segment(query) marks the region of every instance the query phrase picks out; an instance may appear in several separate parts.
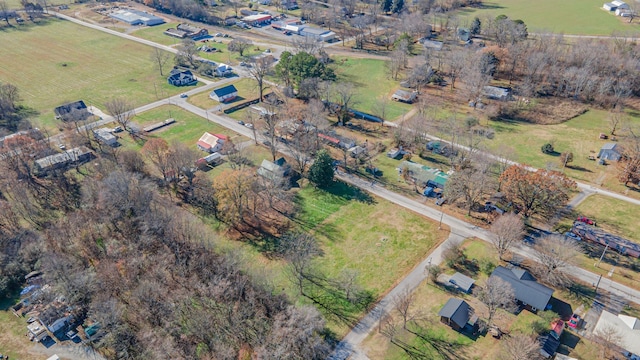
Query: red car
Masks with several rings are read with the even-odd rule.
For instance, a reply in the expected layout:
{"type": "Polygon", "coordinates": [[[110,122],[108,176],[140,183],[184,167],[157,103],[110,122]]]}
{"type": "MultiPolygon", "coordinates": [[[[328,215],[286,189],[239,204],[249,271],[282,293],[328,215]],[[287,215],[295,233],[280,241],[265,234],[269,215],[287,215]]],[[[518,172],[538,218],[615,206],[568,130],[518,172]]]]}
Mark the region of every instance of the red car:
{"type": "Polygon", "coordinates": [[[577,218],[576,221],[586,223],[586,224],[595,226],[596,225],[595,221],[583,216],[581,216],[577,218]]]}
{"type": "Polygon", "coordinates": [[[573,314],[571,318],[567,324],[570,328],[577,329],[579,326],[582,320],[580,316],[577,314],[573,314]]]}

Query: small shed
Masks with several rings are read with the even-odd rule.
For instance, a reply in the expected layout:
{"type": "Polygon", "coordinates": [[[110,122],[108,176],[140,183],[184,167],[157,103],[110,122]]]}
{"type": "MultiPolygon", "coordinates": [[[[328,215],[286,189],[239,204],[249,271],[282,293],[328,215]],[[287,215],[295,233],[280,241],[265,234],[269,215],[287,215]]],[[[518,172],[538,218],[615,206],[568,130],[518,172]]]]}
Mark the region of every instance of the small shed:
{"type": "Polygon", "coordinates": [[[459,331],[463,329],[468,325],[474,327],[477,317],[473,316],[473,309],[463,300],[451,297],[438,314],[442,323],[447,324],[455,330],[459,331]]]}
{"type": "Polygon", "coordinates": [[[617,144],[612,142],[603,145],[598,155],[598,158],[602,160],[609,161],[619,161],[621,157],[620,150],[617,144]]]}
{"type": "Polygon", "coordinates": [[[389,158],[396,159],[400,156],[402,155],[402,150],[401,150],[397,148],[391,148],[387,153],[387,155],[389,158]]]}
{"type": "Polygon", "coordinates": [[[359,146],[355,146],[348,149],[348,152],[351,157],[356,157],[363,153],[365,153],[367,149],[365,147],[359,146]]]}
{"type": "Polygon", "coordinates": [[[604,3],[602,8],[608,11],[615,11],[617,8],[617,6],[612,3],[604,3]]]}
{"type": "Polygon", "coordinates": [[[417,92],[411,92],[403,90],[396,90],[396,91],[391,97],[391,99],[395,101],[399,101],[407,103],[413,103],[415,100],[417,96],[417,92]]]}
{"type": "Polygon", "coordinates": [[[214,152],[196,161],[196,165],[200,166],[211,165],[216,165],[222,161],[222,156],[219,152],[214,152]]]}
{"type": "Polygon", "coordinates": [[[492,86],[484,86],[482,93],[482,95],[486,96],[487,98],[497,100],[501,100],[505,101],[511,99],[511,89],[507,88],[492,86]]]}
{"type": "Polygon", "coordinates": [[[217,101],[222,102],[228,102],[234,99],[238,96],[238,92],[234,85],[229,85],[222,88],[217,89],[213,90],[210,94],[210,98],[217,101]]]}
{"type": "Polygon", "coordinates": [[[458,272],[457,272],[449,278],[449,282],[460,290],[466,293],[469,293],[473,286],[474,286],[475,280],[465,275],[458,272]]]}
{"type": "Polygon", "coordinates": [[[424,39],[422,43],[424,47],[424,48],[437,51],[441,51],[443,47],[443,42],[434,40],[424,39]]]}

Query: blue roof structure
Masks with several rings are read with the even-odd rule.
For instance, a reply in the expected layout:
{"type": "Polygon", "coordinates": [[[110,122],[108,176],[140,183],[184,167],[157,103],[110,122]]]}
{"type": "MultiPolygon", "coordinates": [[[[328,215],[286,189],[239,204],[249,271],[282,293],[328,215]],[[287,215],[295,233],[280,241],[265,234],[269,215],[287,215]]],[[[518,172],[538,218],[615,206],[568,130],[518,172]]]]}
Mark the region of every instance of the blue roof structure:
{"type": "Polygon", "coordinates": [[[237,90],[234,85],[228,85],[228,86],[218,89],[216,89],[212,91],[216,96],[221,97],[237,92],[237,90]]]}

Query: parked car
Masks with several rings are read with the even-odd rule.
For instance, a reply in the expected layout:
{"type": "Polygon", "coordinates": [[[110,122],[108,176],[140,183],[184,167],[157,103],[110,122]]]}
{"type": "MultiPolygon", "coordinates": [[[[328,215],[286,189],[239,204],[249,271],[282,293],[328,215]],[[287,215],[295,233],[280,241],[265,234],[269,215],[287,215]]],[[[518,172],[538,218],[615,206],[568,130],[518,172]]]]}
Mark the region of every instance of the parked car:
{"type": "Polygon", "coordinates": [[[570,328],[577,329],[578,329],[581,323],[582,319],[578,314],[573,314],[571,318],[567,324],[570,328]]]}
{"type": "Polygon", "coordinates": [[[441,206],[446,202],[446,199],[443,197],[439,197],[441,198],[437,198],[437,200],[435,202],[436,205],[441,206]]]}
{"type": "Polygon", "coordinates": [[[180,98],[186,98],[189,96],[185,93],[182,93],[180,96],[180,98]]]}
{"type": "Polygon", "coordinates": [[[120,126],[116,126],[113,131],[114,133],[118,133],[123,131],[122,127],[120,126]]]}
{"type": "Polygon", "coordinates": [[[587,224],[590,225],[596,226],[596,222],[593,220],[583,216],[581,216],[576,219],[577,222],[582,222],[587,224]]]}
{"type": "Polygon", "coordinates": [[[244,121],[240,120],[237,122],[237,123],[244,126],[245,125],[244,121]]]}
{"type": "Polygon", "coordinates": [[[253,129],[253,124],[251,123],[245,123],[245,124],[244,126],[250,129],[253,129]]]}

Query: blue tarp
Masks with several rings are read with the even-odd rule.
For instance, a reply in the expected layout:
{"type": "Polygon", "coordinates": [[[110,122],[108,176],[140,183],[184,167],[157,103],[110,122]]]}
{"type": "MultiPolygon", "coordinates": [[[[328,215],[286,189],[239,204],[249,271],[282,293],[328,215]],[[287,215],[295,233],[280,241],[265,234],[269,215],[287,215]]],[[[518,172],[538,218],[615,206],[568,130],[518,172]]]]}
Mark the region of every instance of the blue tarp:
{"type": "Polygon", "coordinates": [[[40,287],[39,285],[31,285],[26,287],[20,292],[21,297],[22,296],[27,294],[33,290],[34,290],[40,287]]]}

